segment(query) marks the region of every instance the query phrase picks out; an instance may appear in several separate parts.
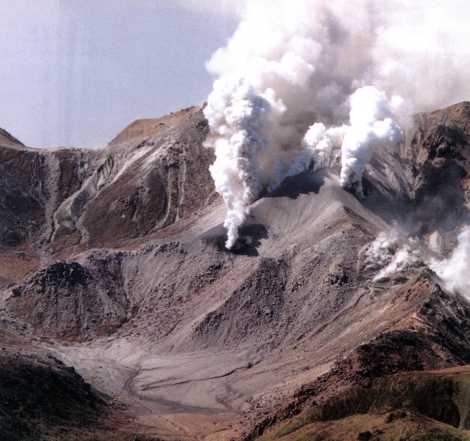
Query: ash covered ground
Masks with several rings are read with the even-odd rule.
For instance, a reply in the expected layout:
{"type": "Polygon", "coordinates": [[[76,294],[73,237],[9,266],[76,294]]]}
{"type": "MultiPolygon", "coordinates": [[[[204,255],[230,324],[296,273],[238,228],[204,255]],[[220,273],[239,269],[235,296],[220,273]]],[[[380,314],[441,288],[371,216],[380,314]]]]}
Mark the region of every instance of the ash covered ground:
{"type": "Polygon", "coordinates": [[[135,121],[102,150],[28,148],[2,130],[0,144],[0,305],[1,309],[0,396],[0,426],[6,440],[36,440],[286,440],[466,440],[470,435],[470,305],[460,266],[465,256],[465,235],[470,197],[470,103],[466,103],[414,116],[397,151],[378,150],[364,170],[361,196],[341,187],[339,164],[313,168],[286,178],[274,191],[266,191],[251,205],[232,250],[226,249],[225,208],[209,174],[214,152],[202,146],[210,130],[201,108],[190,108],[159,119],[135,121]]]}

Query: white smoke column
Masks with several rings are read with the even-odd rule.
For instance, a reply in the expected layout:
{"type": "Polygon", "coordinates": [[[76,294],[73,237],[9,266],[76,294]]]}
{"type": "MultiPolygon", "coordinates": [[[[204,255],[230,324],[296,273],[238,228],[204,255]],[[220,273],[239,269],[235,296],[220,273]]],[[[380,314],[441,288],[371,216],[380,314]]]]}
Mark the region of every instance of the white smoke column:
{"type": "MultiPolygon", "coordinates": [[[[359,89],[351,96],[350,101],[351,108],[350,113],[350,126],[346,132],[341,149],[341,168],[340,183],[344,188],[356,187],[358,193],[362,195],[362,175],[375,149],[391,147],[400,143],[402,139],[402,130],[395,120],[392,103],[388,100],[385,93],[372,86],[368,86],[359,89]]],[[[396,105],[400,103],[400,98],[394,98],[396,105]]]]}
{"type": "Polygon", "coordinates": [[[355,91],[350,98],[350,125],[346,126],[334,127],[327,129],[323,123],[314,123],[307,132],[304,139],[304,145],[311,149],[313,158],[315,162],[315,169],[334,166],[341,158],[341,167],[340,182],[343,187],[353,189],[362,196],[362,177],[366,166],[372,158],[374,151],[381,149],[390,149],[399,144],[404,136],[402,130],[394,116],[395,110],[401,106],[402,99],[396,96],[389,100],[385,93],[372,86],[365,86],[355,91]]]}
{"type": "MultiPolygon", "coordinates": [[[[243,224],[248,213],[250,204],[257,198],[263,189],[273,189],[287,176],[305,168],[309,160],[308,155],[302,154],[301,141],[304,129],[295,127],[298,112],[296,102],[303,108],[301,95],[315,69],[314,63],[322,48],[310,35],[311,27],[298,11],[291,10],[284,17],[282,5],[286,2],[276,1],[275,9],[271,9],[271,18],[258,1],[249,5],[246,16],[227,47],[216,52],[208,65],[209,70],[219,77],[215,82],[204,111],[211,132],[206,145],[215,149],[216,160],[210,170],[217,190],[223,197],[226,207],[227,248],[232,248],[237,240],[239,227],[243,224]]],[[[303,2],[303,7],[307,6],[309,2],[303,2]]]]}
{"type": "Polygon", "coordinates": [[[236,82],[232,84],[220,81],[214,85],[214,91],[209,98],[205,113],[212,129],[212,136],[209,140],[215,148],[216,154],[216,162],[209,168],[217,190],[223,197],[227,211],[224,227],[228,230],[226,248],[232,248],[238,236],[238,230],[244,221],[248,212],[248,208],[261,190],[260,174],[258,170],[258,154],[266,148],[268,140],[262,133],[268,130],[268,124],[271,113],[271,104],[264,98],[255,94],[253,88],[243,81],[236,82]]]}
{"type": "Polygon", "coordinates": [[[447,289],[452,292],[461,294],[470,300],[470,279],[469,275],[470,267],[470,226],[466,226],[461,232],[458,237],[458,244],[451,254],[448,259],[440,260],[433,260],[430,264],[431,269],[443,280],[447,289]]]}

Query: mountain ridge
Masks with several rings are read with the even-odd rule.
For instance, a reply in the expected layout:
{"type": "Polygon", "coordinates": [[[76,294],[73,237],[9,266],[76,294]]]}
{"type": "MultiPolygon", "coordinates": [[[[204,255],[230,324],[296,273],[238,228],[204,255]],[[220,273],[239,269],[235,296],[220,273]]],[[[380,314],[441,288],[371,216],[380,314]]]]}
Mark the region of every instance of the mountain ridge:
{"type": "Polygon", "coordinates": [[[392,230],[397,223],[406,226],[407,233],[428,242],[433,234],[439,236],[448,252],[455,241],[455,228],[468,218],[470,158],[469,102],[416,117],[399,154],[382,155],[371,162],[365,176],[366,198],[360,199],[340,187],[335,170],[308,171],[286,180],[277,190],[255,202],[233,253],[225,250],[224,209],[207,170],[214,159],[212,151],[202,145],[209,129],[200,108],[190,108],[161,119],[137,121],[122,132],[103,150],[40,150],[0,147],[2,181],[0,204],[5,214],[0,221],[0,293],[3,332],[17,336],[25,347],[40,348],[68,366],[105,397],[106,412],[100,414],[99,421],[117,421],[117,432],[111,436],[105,422],[89,428],[95,439],[127,439],[135,434],[143,439],[181,440],[276,439],[315,439],[310,432],[327,423],[322,440],[358,438],[356,419],[375,425],[367,439],[388,440],[395,432],[387,427],[385,412],[402,430],[415,429],[430,418],[437,431],[466,439],[468,426],[455,384],[467,384],[465,371],[450,381],[447,374],[421,380],[414,372],[470,365],[470,306],[465,298],[447,293],[436,275],[418,263],[378,279],[381,262],[370,262],[366,251],[381,232],[392,230]],[[434,408],[419,405],[435,387],[449,405],[446,415],[437,415],[434,408]],[[368,398],[368,390],[378,391],[382,387],[388,391],[379,407],[368,398]],[[411,407],[404,410],[392,398],[398,389],[411,407]],[[113,408],[112,402],[120,403],[124,410],[113,408]]]}

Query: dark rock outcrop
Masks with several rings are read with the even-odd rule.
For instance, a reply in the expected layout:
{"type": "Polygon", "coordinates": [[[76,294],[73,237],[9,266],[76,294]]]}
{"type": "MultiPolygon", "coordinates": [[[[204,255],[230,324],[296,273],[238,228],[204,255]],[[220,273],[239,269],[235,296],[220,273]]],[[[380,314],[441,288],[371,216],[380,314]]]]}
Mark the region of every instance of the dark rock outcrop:
{"type": "Polygon", "coordinates": [[[128,300],[124,288],[119,257],[112,259],[93,259],[88,268],[76,262],[64,263],[60,262],[52,265],[37,273],[23,285],[13,288],[11,296],[5,304],[10,313],[28,323],[33,327],[35,334],[66,339],[86,339],[102,335],[108,335],[118,328],[126,321],[128,313],[128,300]]]}
{"type": "Polygon", "coordinates": [[[85,432],[89,429],[95,427],[107,411],[107,403],[104,397],[82,379],[73,368],[66,366],[51,355],[20,351],[3,347],[0,353],[0,428],[2,439],[10,441],[32,441],[48,439],[47,432],[53,440],[62,431],[67,433],[72,430],[85,432]]]}

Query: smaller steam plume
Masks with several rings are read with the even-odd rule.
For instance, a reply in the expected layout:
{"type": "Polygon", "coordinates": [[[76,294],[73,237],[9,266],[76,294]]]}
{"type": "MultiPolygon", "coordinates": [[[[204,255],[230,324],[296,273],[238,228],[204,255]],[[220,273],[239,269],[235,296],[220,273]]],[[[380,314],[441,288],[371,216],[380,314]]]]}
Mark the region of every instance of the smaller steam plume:
{"type": "Polygon", "coordinates": [[[459,294],[470,300],[470,281],[468,275],[470,256],[470,226],[463,227],[457,238],[457,245],[447,258],[436,257],[440,252],[440,247],[436,247],[434,234],[427,241],[423,238],[411,237],[396,226],[389,231],[380,232],[375,240],[365,246],[359,253],[364,269],[375,272],[374,281],[379,281],[404,271],[425,266],[429,267],[441,279],[446,290],[455,294],[459,294]]]}
{"type": "Polygon", "coordinates": [[[461,294],[470,300],[470,280],[468,272],[469,271],[470,253],[470,226],[466,226],[462,230],[458,237],[458,243],[456,247],[448,258],[440,260],[434,259],[431,260],[430,265],[431,269],[443,280],[447,289],[452,292],[461,294]]]}
{"type": "Polygon", "coordinates": [[[401,128],[394,118],[395,109],[401,104],[402,99],[395,95],[390,102],[385,93],[372,86],[366,86],[357,90],[350,98],[350,125],[327,129],[322,123],[315,123],[308,131],[304,140],[305,144],[313,150],[313,158],[320,164],[328,166],[334,165],[338,157],[341,156],[341,169],[340,182],[343,187],[349,189],[354,189],[358,195],[362,195],[362,177],[366,166],[373,156],[373,152],[379,148],[387,148],[395,146],[401,142],[403,137],[401,128]],[[338,145],[341,140],[341,151],[338,153],[338,145]]]}
{"type": "Polygon", "coordinates": [[[411,268],[424,265],[424,261],[427,254],[425,249],[417,238],[410,237],[395,226],[392,230],[380,232],[375,240],[364,247],[360,252],[360,257],[363,262],[364,269],[376,272],[373,281],[379,281],[411,268]]]}
{"type": "MultiPolygon", "coordinates": [[[[350,127],[347,131],[341,149],[341,172],[340,181],[342,186],[346,188],[357,185],[359,194],[362,194],[362,177],[366,165],[370,160],[375,149],[394,146],[400,143],[402,139],[402,130],[394,118],[393,104],[387,100],[386,94],[371,86],[359,89],[351,96],[350,127]]],[[[399,98],[395,97],[395,105],[399,102],[399,98]]]]}

